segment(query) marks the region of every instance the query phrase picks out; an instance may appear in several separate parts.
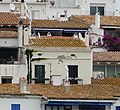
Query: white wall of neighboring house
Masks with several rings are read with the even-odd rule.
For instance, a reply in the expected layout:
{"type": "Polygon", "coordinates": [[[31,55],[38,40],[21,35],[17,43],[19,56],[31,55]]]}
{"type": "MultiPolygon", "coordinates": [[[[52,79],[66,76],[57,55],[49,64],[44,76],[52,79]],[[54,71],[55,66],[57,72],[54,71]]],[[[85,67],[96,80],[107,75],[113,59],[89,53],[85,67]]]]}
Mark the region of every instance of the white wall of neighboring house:
{"type": "Polygon", "coordinates": [[[5,77],[3,76],[8,76],[9,78],[9,76],[13,77],[12,82],[13,83],[19,83],[19,79],[20,77],[24,77],[27,78],[27,65],[23,64],[19,65],[21,64],[13,64],[15,65],[10,64],[6,65],[8,64],[1,64],[0,67],[0,83],[2,83],[2,76],[5,77]]]}
{"type": "Polygon", "coordinates": [[[47,17],[47,18],[51,19],[55,19],[59,20],[60,19],[60,15],[65,15],[65,11],[67,11],[66,15],[67,13],[67,17],[70,17],[72,15],[81,15],[82,14],[82,10],[81,12],[80,8],[75,9],[77,8],[71,8],[73,9],[69,8],[70,9],[63,8],[51,8],[49,9],[49,13],[47,17]]]}
{"type": "Polygon", "coordinates": [[[13,110],[11,108],[12,104],[20,104],[20,110],[32,110],[37,109],[38,110],[42,110],[41,107],[41,100],[40,96],[36,97],[38,96],[33,96],[32,98],[32,95],[30,99],[27,95],[28,98],[25,97],[27,96],[22,97],[24,96],[19,97],[21,96],[9,96],[11,95],[7,96],[3,95],[2,97],[4,98],[0,98],[0,108],[3,110],[13,110]]]}
{"type": "Polygon", "coordinates": [[[113,14],[115,10],[115,6],[116,2],[112,2],[115,0],[108,0],[110,1],[106,0],[84,0],[83,7],[83,8],[85,11],[85,15],[89,15],[90,13],[90,5],[93,6],[104,6],[105,15],[108,15],[113,16],[113,14]]]}
{"type": "Polygon", "coordinates": [[[9,46],[14,47],[18,47],[18,40],[14,38],[0,38],[0,46],[8,47],[9,46]]]}
{"type": "MultiPolygon", "coordinates": [[[[120,15],[120,9],[119,4],[120,6],[119,0],[96,0],[98,1],[92,0],[73,0],[69,2],[68,0],[64,1],[60,0],[50,0],[47,2],[38,2],[31,0],[26,0],[27,8],[28,15],[30,15],[34,20],[34,18],[39,19],[53,19],[53,16],[57,18],[59,15],[64,14],[64,10],[68,10],[67,11],[68,18],[71,15],[90,15],[90,6],[103,6],[104,8],[104,12],[105,10],[104,15],[106,15],[111,16],[116,15],[116,9],[117,11],[118,9],[117,13],[119,13],[120,15]],[[55,1],[55,2],[54,6],[51,6],[51,5],[50,1],[51,2],[55,1]],[[62,6],[64,7],[61,7],[62,6]]],[[[10,0],[6,1],[0,2],[0,11],[4,12],[6,11],[10,11],[10,9],[9,4],[11,3],[10,0]]],[[[17,11],[21,10],[20,9],[20,5],[19,3],[21,2],[13,2],[13,3],[15,6],[17,11]]]]}
{"type": "Polygon", "coordinates": [[[96,13],[95,18],[95,24],[92,24],[89,29],[89,37],[91,40],[91,45],[98,45],[96,46],[100,45],[99,46],[103,44],[103,41],[102,41],[104,34],[104,29],[101,29],[100,26],[100,14],[98,13],[96,13]]]}
{"type": "Polygon", "coordinates": [[[52,75],[61,75],[61,82],[62,82],[64,78],[65,80],[67,75],[66,66],[69,65],[78,65],[78,77],[79,79],[83,79],[83,83],[85,84],[89,84],[91,83],[92,67],[91,60],[92,62],[91,55],[91,50],[87,48],[85,50],[85,48],[83,49],[74,49],[76,50],[72,49],[53,49],[52,51],[49,49],[41,51],[41,50],[40,48],[39,52],[34,52],[33,57],[34,58],[47,58],[46,60],[34,61],[32,63],[32,76],[34,79],[35,75],[35,65],[45,65],[45,78],[50,78],[50,72],[51,74],[52,75]],[[75,54],[76,58],[72,58],[71,55],[72,53],[75,54]],[[36,54],[41,53],[42,55],[43,56],[39,56],[36,54]],[[57,56],[64,56],[64,58],[60,58],[57,56]],[[60,61],[62,60],[62,62],[58,62],[60,61]]]}
{"type": "MultiPolygon", "coordinates": [[[[48,8],[48,5],[47,5],[43,3],[44,4],[40,3],[27,3],[28,11],[27,11],[30,18],[33,19],[47,19],[47,15],[49,11],[48,10],[49,6],[48,8]]],[[[50,13],[51,13],[51,12],[50,11],[50,13]]]]}

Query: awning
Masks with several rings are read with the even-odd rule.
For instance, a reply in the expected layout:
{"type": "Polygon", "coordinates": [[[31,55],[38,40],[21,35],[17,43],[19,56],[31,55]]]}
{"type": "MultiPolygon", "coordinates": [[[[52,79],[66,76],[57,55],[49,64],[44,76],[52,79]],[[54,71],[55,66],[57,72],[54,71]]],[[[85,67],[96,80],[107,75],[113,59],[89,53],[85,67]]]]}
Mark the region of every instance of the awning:
{"type": "Polygon", "coordinates": [[[112,105],[112,102],[79,102],[75,101],[77,102],[67,101],[49,101],[47,105],[60,105],[60,106],[64,105],[62,106],[67,105],[77,106],[82,105],[99,105],[104,106],[108,105],[108,106],[112,105]]]}
{"type": "Polygon", "coordinates": [[[55,28],[34,28],[34,30],[40,32],[38,31],[47,32],[54,32],[52,31],[56,32],[54,31],[59,31],[67,33],[71,33],[80,32],[86,32],[88,30],[86,29],[61,29],[57,28],[59,29],[55,28]]]}
{"type": "Polygon", "coordinates": [[[62,101],[64,102],[58,101],[49,101],[47,105],[64,105],[62,106],[67,105],[75,105],[73,106],[78,105],[79,105],[79,102],[66,102],[62,101]]]}
{"type": "Polygon", "coordinates": [[[35,28],[35,32],[36,31],[40,32],[38,31],[46,32],[50,32],[55,31],[53,32],[58,31],[62,31],[63,33],[63,29],[56,29],[52,28],[54,29],[44,28],[35,28]]]}
{"type": "Polygon", "coordinates": [[[73,32],[71,33],[78,32],[86,32],[88,30],[78,29],[79,30],[71,29],[64,29],[63,31],[67,33],[73,32]]]}

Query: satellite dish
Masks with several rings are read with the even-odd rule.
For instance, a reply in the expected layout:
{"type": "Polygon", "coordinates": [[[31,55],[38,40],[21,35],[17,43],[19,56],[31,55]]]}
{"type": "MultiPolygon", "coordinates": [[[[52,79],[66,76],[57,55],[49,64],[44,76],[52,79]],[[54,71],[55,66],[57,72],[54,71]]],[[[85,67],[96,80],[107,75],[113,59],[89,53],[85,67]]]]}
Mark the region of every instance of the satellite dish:
{"type": "Polygon", "coordinates": [[[16,10],[15,9],[15,5],[12,3],[11,2],[9,6],[12,11],[16,10]]]}

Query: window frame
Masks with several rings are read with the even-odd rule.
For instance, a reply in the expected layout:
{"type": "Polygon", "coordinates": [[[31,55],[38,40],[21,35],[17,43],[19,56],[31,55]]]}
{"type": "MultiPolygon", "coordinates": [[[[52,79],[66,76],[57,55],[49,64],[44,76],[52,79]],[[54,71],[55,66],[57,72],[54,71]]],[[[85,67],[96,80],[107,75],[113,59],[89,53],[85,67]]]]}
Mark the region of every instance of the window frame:
{"type": "Polygon", "coordinates": [[[95,15],[97,12],[99,12],[101,16],[104,16],[105,15],[105,4],[90,4],[90,15],[95,15]],[[91,8],[95,8],[95,12],[91,12],[92,9],[91,8]],[[100,8],[103,8],[103,10],[102,11],[99,11],[100,10],[100,8]],[[103,11],[103,12],[102,12],[103,11]],[[102,13],[102,14],[101,14],[102,13]]]}
{"type": "Polygon", "coordinates": [[[1,83],[3,84],[7,84],[8,83],[12,84],[12,81],[13,77],[11,76],[1,76],[1,83]]]}
{"type": "Polygon", "coordinates": [[[20,104],[11,104],[11,110],[20,110],[20,104]]]}

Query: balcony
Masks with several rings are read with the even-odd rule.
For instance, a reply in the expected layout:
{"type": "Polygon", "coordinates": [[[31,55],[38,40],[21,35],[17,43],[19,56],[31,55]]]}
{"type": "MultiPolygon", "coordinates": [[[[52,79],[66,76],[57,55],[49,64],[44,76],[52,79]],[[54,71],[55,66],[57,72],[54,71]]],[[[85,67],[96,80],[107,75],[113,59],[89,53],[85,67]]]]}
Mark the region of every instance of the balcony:
{"type": "Polygon", "coordinates": [[[4,83],[2,82],[7,83],[3,81],[6,80],[6,81],[10,78],[8,77],[12,77],[12,79],[11,83],[19,83],[19,77],[26,77],[27,75],[27,65],[23,64],[13,64],[9,65],[11,64],[7,64],[3,65],[5,64],[0,64],[0,82],[4,83]],[[3,78],[4,77],[6,78],[3,78]]]}

